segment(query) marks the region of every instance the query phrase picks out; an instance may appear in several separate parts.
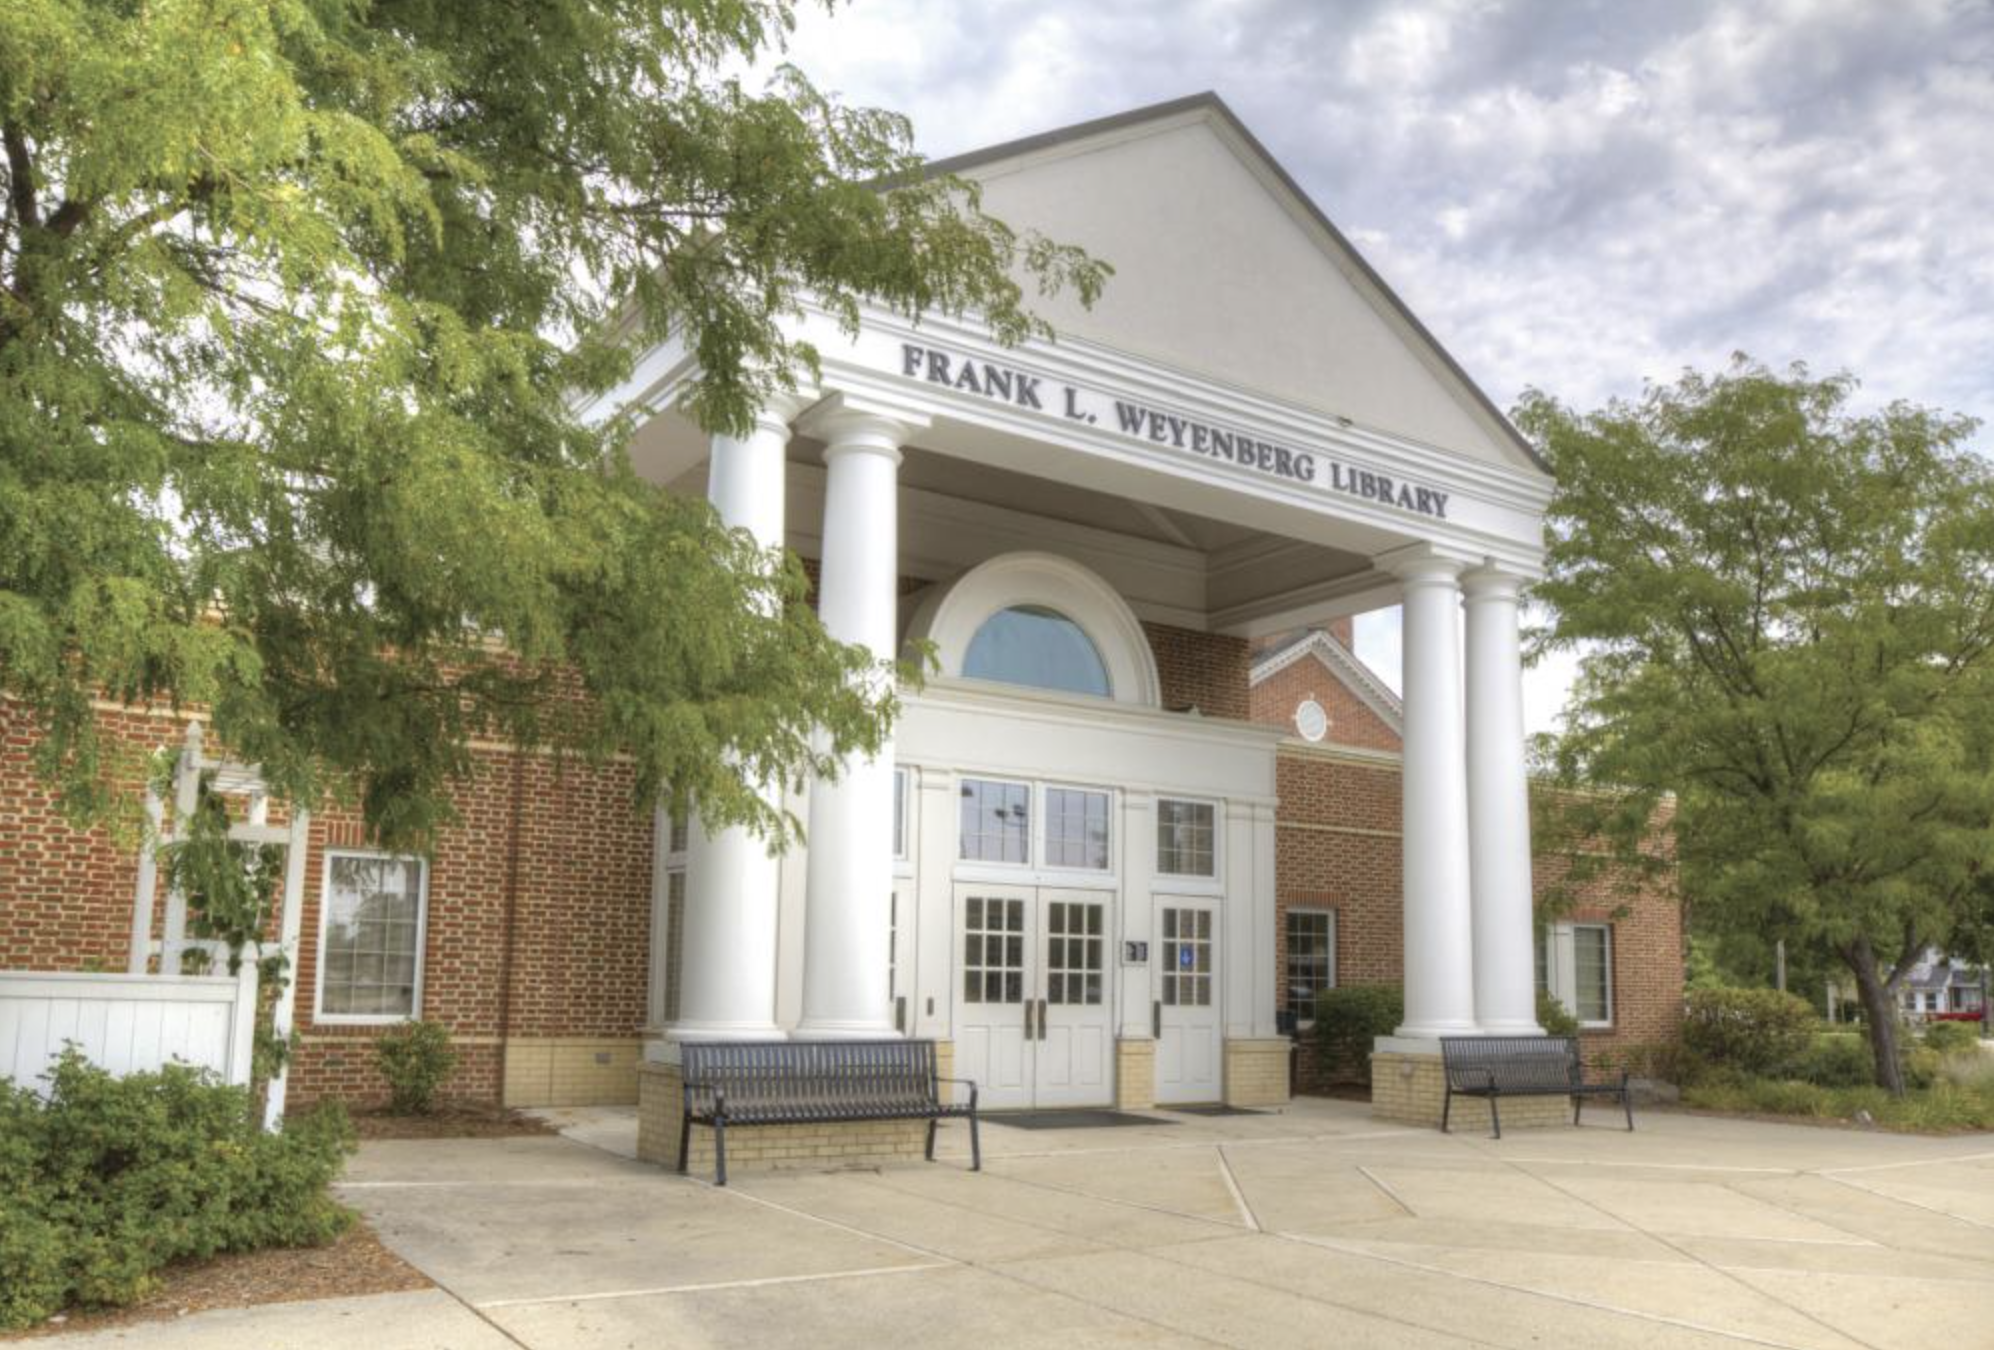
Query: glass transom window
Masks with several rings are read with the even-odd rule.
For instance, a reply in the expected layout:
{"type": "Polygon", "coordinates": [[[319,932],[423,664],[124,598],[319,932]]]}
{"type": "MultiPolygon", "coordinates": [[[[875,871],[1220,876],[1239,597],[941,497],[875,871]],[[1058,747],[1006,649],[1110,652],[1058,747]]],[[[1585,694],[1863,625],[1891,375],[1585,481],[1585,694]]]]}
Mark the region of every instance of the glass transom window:
{"type": "Polygon", "coordinates": [[[1045,794],[1046,813],[1045,866],[1105,871],[1109,869],[1109,797],[1105,792],[1049,787],[1045,794]]]}
{"type": "Polygon", "coordinates": [[[1209,803],[1161,799],[1158,803],[1158,846],[1157,871],[1166,875],[1210,878],[1216,876],[1214,847],[1215,807],[1209,803]]]}
{"type": "Polygon", "coordinates": [[[992,780],[964,779],[961,787],[960,856],[963,860],[1023,864],[1030,862],[1030,787],[1026,784],[992,780]]]}
{"type": "Polygon", "coordinates": [[[323,957],[318,975],[319,1013],[325,1017],[391,1020],[417,1016],[423,894],[423,865],[419,860],[337,853],[330,856],[322,909],[323,957]]]}
{"type": "Polygon", "coordinates": [[[1096,646],[1079,624],[1054,610],[1037,605],[1020,605],[1001,610],[985,621],[969,644],[962,667],[965,677],[1102,697],[1112,694],[1107,669],[1096,646]]]}

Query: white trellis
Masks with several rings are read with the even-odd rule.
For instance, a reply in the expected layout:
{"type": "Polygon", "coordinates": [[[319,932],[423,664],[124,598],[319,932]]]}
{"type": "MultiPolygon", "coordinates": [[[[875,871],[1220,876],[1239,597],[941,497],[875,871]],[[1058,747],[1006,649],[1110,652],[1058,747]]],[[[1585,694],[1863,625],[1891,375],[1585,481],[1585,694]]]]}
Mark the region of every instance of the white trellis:
{"type": "MultiPolygon", "coordinates": [[[[158,849],[175,841],[197,808],[204,776],[211,792],[248,798],[244,818],[231,823],[226,836],[232,842],[253,846],[275,845],[286,851],[277,943],[257,942],[242,952],[246,968],[281,950],[289,976],[273,1007],[273,1032],[280,1041],[289,1038],[294,1024],[295,976],[302,921],[302,897],[309,825],[309,813],[293,808],[287,826],[272,826],[268,820],[268,794],[259,767],[206,758],[201,723],[189,721],[169,800],[163,802],[154,788],[148,787],[145,809],[151,838],[141,852],[132,921],[128,974],[146,975],[156,950],[158,979],[184,980],[185,954],[191,949],[206,949],[211,970],[228,958],[225,943],[188,938],[186,895],[170,887],[166,896],[162,937],[156,945],[152,938],[159,880],[158,849]]],[[[288,1075],[281,1070],[267,1085],[264,1124],[273,1130],[282,1119],[288,1075]]],[[[252,1024],[256,985],[253,976],[239,985],[250,1002],[250,1011],[237,1010],[243,1025],[252,1024]]]]}

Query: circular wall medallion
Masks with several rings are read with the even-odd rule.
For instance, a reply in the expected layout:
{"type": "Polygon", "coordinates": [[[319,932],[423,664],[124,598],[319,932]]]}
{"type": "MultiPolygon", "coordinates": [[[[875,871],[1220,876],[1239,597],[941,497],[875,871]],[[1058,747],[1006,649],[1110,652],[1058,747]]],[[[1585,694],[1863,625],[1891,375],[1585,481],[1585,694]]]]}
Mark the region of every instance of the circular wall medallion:
{"type": "Polygon", "coordinates": [[[1320,742],[1326,735],[1330,727],[1330,720],[1324,709],[1313,698],[1303,699],[1296,709],[1294,719],[1297,730],[1304,739],[1311,742],[1320,742]]]}

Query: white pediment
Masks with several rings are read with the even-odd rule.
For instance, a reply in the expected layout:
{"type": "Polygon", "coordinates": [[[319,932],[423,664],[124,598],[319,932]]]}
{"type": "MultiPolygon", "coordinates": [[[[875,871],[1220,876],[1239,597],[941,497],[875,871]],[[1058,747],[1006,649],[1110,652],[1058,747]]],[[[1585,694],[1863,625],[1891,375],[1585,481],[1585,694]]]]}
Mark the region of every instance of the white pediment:
{"type": "Polygon", "coordinates": [[[1058,331],[1201,374],[1380,431],[1495,464],[1541,470],[1527,447],[1494,407],[1220,101],[1205,95],[940,162],[937,166],[982,183],[985,209],[1002,219],[1084,247],[1116,268],[1105,294],[1090,312],[1066,296],[1043,304],[1058,331]]]}

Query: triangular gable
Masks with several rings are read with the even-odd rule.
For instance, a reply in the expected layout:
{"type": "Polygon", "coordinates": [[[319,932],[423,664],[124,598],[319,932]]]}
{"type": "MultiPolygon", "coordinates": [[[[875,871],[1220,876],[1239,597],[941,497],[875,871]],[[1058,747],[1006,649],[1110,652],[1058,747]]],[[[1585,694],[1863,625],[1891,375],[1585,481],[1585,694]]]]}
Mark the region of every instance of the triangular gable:
{"type": "Polygon", "coordinates": [[[1257,688],[1277,674],[1301,661],[1310,660],[1319,665],[1396,736],[1403,736],[1403,712],[1401,700],[1361,659],[1330,634],[1314,628],[1299,637],[1256,658],[1249,669],[1249,688],[1257,688]]]}
{"type": "Polygon", "coordinates": [[[1058,331],[1242,386],[1380,431],[1490,462],[1544,471],[1530,445],[1220,99],[1206,93],[942,160],[930,167],[980,181],[986,210],[1000,218],[1085,247],[1117,269],[1103,297],[1091,313],[1066,296],[1042,303],[1058,331]]]}

